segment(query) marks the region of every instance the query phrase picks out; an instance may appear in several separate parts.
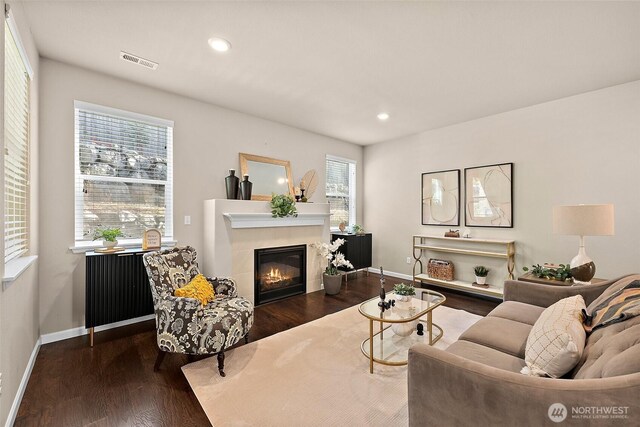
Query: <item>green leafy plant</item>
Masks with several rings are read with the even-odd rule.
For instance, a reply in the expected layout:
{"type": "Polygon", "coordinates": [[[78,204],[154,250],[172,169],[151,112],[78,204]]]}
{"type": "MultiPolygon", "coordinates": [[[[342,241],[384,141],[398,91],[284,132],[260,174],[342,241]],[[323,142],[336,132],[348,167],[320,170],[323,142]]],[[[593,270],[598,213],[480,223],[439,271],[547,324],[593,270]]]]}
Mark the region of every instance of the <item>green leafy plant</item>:
{"type": "Polygon", "coordinates": [[[571,273],[569,264],[559,264],[559,268],[550,268],[536,264],[530,269],[527,267],[523,267],[523,271],[527,272],[530,271],[535,276],[539,278],[548,279],[550,280],[567,281],[573,278],[571,273]]]}
{"type": "Polygon", "coordinates": [[[478,277],[487,277],[490,270],[483,266],[476,266],[474,269],[475,275],[478,277]]]}
{"type": "Polygon", "coordinates": [[[93,240],[97,240],[99,239],[111,242],[115,242],[118,237],[123,237],[124,235],[119,228],[99,228],[95,230],[93,240]]]}
{"type": "Polygon", "coordinates": [[[352,228],[353,233],[358,234],[364,233],[364,229],[361,225],[357,224],[355,224],[352,228]]]}
{"type": "Polygon", "coordinates": [[[411,296],[415,295],[415,290],[414,286],[405,284],[404,283],[400,283],[395,285],[393,289],[395,293],[395,294],[405,296],[411,296]]]}
{"type": "Polygon", "coordinates": [[[271,209],[272,217],[276,218],[287,217],[291,216],[296,217],[298,216],[297,209],[295,205],[295,201],[291,195],[285,194],[277,195],[272,193],[271,205],[271,209]]]}

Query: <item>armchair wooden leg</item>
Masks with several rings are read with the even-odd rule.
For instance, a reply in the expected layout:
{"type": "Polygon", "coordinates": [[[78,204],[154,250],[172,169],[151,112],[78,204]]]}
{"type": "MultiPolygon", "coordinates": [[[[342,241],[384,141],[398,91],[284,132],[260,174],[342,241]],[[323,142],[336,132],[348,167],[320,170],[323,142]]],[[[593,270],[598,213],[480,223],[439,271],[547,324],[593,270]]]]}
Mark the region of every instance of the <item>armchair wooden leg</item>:
{"type": "Polygon", "coordinates": [[[249,340],[249,333],[247,333],[244,337],[245,344],[248,344],[249,340]]]}
{"type": "Polygon", "coordinates": [[[159,371],[160,367],[161,364],[166,354],[167,353],[161,350],[158,350],[158,352],[155,364],[154,365],[154,371],[159,371]]]}
{"type": "Polygon", "coordinates": [[[217,356],[218,363],[218,367],[220,376],[225,377],[226,375],[223,370],[224,368],[224,360],[225,358],[224,353],[222,350],[217,356]]]}

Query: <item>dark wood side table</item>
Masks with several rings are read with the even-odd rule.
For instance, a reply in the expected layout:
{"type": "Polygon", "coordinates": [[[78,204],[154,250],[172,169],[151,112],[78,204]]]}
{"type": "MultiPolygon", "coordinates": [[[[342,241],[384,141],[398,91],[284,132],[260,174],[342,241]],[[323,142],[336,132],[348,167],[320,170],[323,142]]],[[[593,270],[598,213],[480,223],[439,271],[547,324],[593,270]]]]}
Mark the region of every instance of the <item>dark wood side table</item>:
{"type": "MultiPolygon", "coordinates": [[[[562,286],[572,286],[575,284],[571,281],[563,282],[556,280],[552,280],[548,279],[540,278],[536,276],[531,273],[527,273],[517,278],[519,281],[523,281],[528,282],[540,284],[562,286]]],[[[608,279],[593,278],[591,281],[591,284],[598,284],[607,281],[608,279]]]]}

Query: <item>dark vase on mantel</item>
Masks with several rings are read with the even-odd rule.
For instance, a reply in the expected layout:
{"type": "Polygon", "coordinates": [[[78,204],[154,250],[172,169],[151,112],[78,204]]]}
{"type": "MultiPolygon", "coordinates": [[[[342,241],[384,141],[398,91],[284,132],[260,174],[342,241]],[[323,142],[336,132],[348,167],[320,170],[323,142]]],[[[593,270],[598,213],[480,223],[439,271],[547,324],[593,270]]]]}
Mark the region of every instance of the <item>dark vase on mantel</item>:
{"type": "Polygon", "coordinates": [[[240,183],[240,191],[242,200],[251,200],[252,186],[252,182],[249,181],[249,176],[245,174],[243,177],[243,179],[240,183]]]}
{"type": "Polygon", "coordinates": [[[238,199],[239,183],[239,178],[235,174],[235,170],[230,168],[229,172],[229,176],[225,177],[226,191],[227,199],[231,199],[233,200],[238,199]]]}

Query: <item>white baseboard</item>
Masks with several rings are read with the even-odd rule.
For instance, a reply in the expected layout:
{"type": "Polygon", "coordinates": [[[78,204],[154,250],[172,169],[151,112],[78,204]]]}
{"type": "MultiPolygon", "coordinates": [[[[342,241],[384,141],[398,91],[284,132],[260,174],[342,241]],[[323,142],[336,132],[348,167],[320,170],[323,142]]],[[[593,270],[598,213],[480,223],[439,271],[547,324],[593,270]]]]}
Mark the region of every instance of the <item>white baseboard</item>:
{"type": "MultiPolygon", "coordinates": [[[[45,344],[86,335],[90,332],[86,327],[78,327],[48,334],[41,335],[41,343],[45,344]]],[[[156,314],[154,314],[144,316],[95,327],[94,331],[98,332],[132,324],[154,319],[156,314]]]]}
{"type": "Polygon", "coordinates": [[[34,347],[24,372],[20,383],[8,415],[5,426],[9,427],[13,426],[25,391],[39,350],[41,345],[41,340],[39,337],[34,347]]]}
{"type": "MultiPolygon", "coordinates": [[[[384,270],[384,274],[387,276],[398,278],[406,280],[413,281],[413,276],[411,275],[384,270]]],[[[368,271],[374,273],[379,274],[380,272],[379,268],[368,267],[368,271]]]]}

